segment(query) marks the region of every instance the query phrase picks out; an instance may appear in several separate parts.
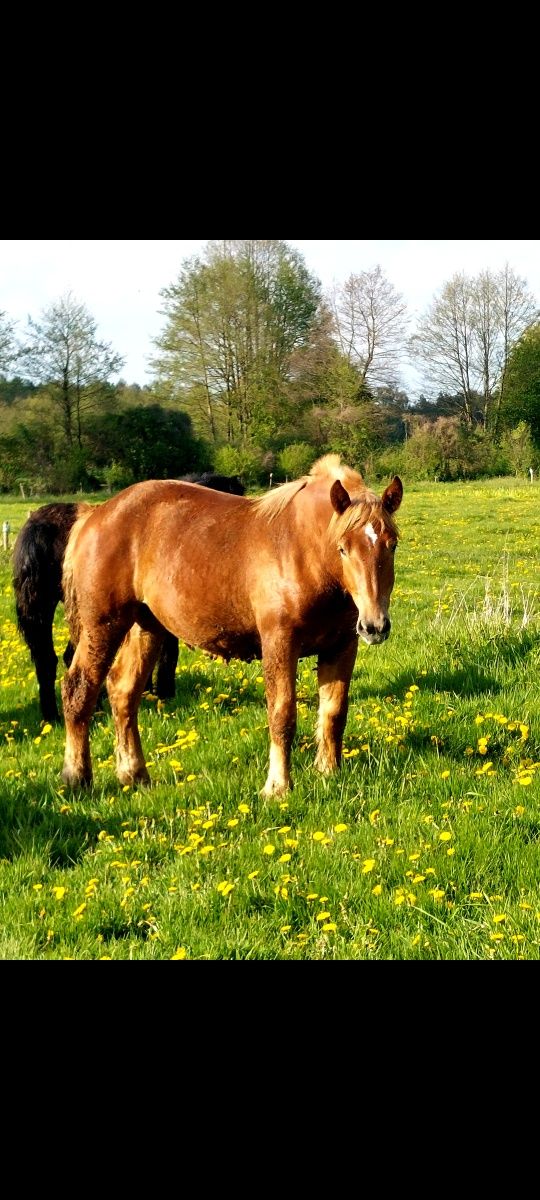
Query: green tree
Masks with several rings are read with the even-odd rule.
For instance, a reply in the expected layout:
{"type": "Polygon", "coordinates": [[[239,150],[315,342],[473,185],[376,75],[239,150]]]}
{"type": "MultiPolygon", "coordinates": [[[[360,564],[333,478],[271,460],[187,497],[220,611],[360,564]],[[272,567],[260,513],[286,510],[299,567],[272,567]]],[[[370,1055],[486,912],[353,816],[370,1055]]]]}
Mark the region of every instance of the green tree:
{"type": "MultiPolygon", "coordinates": [[[[119,412],[109,412],[89,420],[86,436],[88,460],[94,463],[96,469],[104,468],[127,472],[126,477],[138,481],[148,479],[176,478],[180,475],[201,469],[207,465],[209,455],[207,446],[193,435],[191,422],[188,414],[163,408],[156,404],[127,408],[119,412]]],[[[115,473],[110,471],[105,477],[110,481],[115,473]]]]}
{"type": "Polygon", "coordinates": [[[504,399],[501,411],[501,422],[506,429],[511,428],[520,422],[524,422],[529,426],[532,438],[537,448],[540,449],[540,322],[529,329],[514,346],[509,356],[504,399]]]}
{"type": "Polygon", "coordinates": [[[158,352],[152,363],[158,392],[173,399],[192,416],[194,428],[217,445],[223,442],[241,445],[266,441],[279,432],[288,409],[292,357],[309,344],[310,333],[320,300],[320,286],[307,270],[300,255],[282,241],[209,241],[203,256],[184,261],[177,281],[163,290],[165,325],[162,333],[155,341],[158,352]]]}
{"type": "Polygon", "coordinates": [[[83,304],[77,302],[69,291],[44,311],[40,323],[29,318],[29,340],[21,352],[22,363],[31,381],[46,388],[60,414],[65,441],[70,448],[75,442],[82,447],[83,416],[94,410],[107,391],[110,378],[119,372],[124,360],[112,350],[110,344],[96,339],[97,324],[83,304]]]}
{"type": "Polygon", "coordinates": [[[527,475],[530,468],[537,469],[540,449],[534,446],[529,425],[521,420],[516,426],[503,434],[501,441],[501,449],[507,460],[510,468],[515,475],[527,475]]]}
{"type": "Polygon", "coordinates": [[[17,355],[17,350],[15,342],[15,323],[7,318],[6,312],[0,311],[0,371],[5,371],[12,363],[17,355]]]}

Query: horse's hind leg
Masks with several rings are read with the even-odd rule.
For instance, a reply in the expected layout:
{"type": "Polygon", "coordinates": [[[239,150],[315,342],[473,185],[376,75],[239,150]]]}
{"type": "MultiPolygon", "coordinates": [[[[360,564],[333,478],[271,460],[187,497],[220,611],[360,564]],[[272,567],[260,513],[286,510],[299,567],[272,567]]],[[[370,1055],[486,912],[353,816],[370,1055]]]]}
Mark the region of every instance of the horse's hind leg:
{"type": "Polygon", "coordinates": [[[161,652],[158,659],[156,677],[156,695],[162,700],[174,698],[176,689],[175,674],[179,654],[178,639],[171,634],[167,632],[164,639],[161,652]]]}
{"type": "Polygon", "coordinates": [[[55,604],[52,609],[44,608],[39,616],[24,614],[17,608],[19,626],[30,652],[35,668],[39,691],[39,699],[42,716],[47,722],[56,723],[60,718],[56,700],[55,685],[57,665],[58,660],[54,647],[52,632],[55,604]]]}
{"type": "Polygon", "coordinates": [[[146,681],[154,666],[163,640],[163,627],[145,630],[135,622],[124,640],[107,677],[107,689],[115,724],[116,742],[116,768],[118,778],[122,784],[149,783],[150,779],[146,766],[138,726],[137,714],[142,694],[145,689],[146,681]]]}
{"type": "Polygon", "coordinates": [[[66,736],[64,763],[62,777],[69,786],[90,785],[92,778],[92,773],[89,740],[89,725],[99,691],[125,630],[115,626],[106,630],[93,629],[82,633],[74,654],[71,666],[64,676],[61,687],[63,702],[66,736]]]}
{"type": "Polygon", "coordinates": [[[343,734],[347,718],[349,685],[356,657],[358,641],[356,637],[340,653],[330,659],[321,654],[318,659],[319,705],[317,731],[317,741],[318,747],[315,764],[319,771],[328,774],[339,767],[341,760],[343,734]]]}

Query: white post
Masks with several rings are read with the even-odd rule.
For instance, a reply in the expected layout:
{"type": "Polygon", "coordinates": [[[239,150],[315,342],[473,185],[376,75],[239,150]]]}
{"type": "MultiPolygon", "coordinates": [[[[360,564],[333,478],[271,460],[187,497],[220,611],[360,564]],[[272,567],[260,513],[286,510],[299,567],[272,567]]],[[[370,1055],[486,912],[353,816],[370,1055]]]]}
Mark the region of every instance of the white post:
{"type": "Polygon", "coordinates": [[[2,527],[3,539],[3,547],[6,552],[9,548],[9,536],[11,528],[9,520],[5,520],[2,527]]]}
{"type": "Polygon", "coordinates": [[[529,469],[530,479],[531,484],[533,481],[534,475],[534,471],[532,467],[530,467],[529,469]]]}

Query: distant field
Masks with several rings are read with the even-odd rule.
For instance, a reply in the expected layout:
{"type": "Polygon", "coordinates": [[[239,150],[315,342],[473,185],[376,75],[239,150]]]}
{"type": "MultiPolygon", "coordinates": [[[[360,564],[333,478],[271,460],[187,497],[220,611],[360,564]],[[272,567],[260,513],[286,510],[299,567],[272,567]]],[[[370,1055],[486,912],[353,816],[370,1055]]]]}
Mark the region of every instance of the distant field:
{"type": "MultiPolygon", "coordinates": [[[[0,893],[0,958],[178,959],[539,959],[540,943],[540,485],[507,479],[475,484],[407,485],[401,510],[390,640],[381,647],[360,647],[352,684],[342,772],[326,781],[313,770],[316,703],[315,659],[303,660],[299,673],[299,730],[293,753],[294,790],[284,799],[261,799],[269,753],[261,664],[221,663],[200,652],[181,651],[175,701],[163,704],[148,694],[141,705],[141,732],[154,787],[121,788],[113,771],[113,730],[107,709],[95,715],[91,740],[95,782],[88,794],[73,794],[61,784],[64,730],[42,725],[32,664],[15,626],[10,553],[0,548],[0,893]]],[[[11,543],[29,511],[45,501],[0,497],[0,520],[11,523],[11,543]]],[[[60,659],[68,634],[59,608],[54,628],[60,659]]]]}

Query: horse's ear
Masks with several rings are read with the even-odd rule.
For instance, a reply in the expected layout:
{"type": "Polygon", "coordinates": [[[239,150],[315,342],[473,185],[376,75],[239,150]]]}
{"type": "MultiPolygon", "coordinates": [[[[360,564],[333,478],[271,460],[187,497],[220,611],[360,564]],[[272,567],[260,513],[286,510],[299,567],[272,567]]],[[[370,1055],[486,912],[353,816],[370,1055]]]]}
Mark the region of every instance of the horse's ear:
{"type": "Polygon", "coordinates": [[[399,477],[395,476],[392,481],[386,489],[382,497],[382,506],[387,512],[392,513],[398,509],[401,503],[403,495],[403,486],[399,477]]]}
{"type": "Polygon", "coordinates": [[[337,513],[341,515],[351,504],[350,496],[339,480],[335,480],[330,491],[330,497],[333,507],[337,513]]]}

